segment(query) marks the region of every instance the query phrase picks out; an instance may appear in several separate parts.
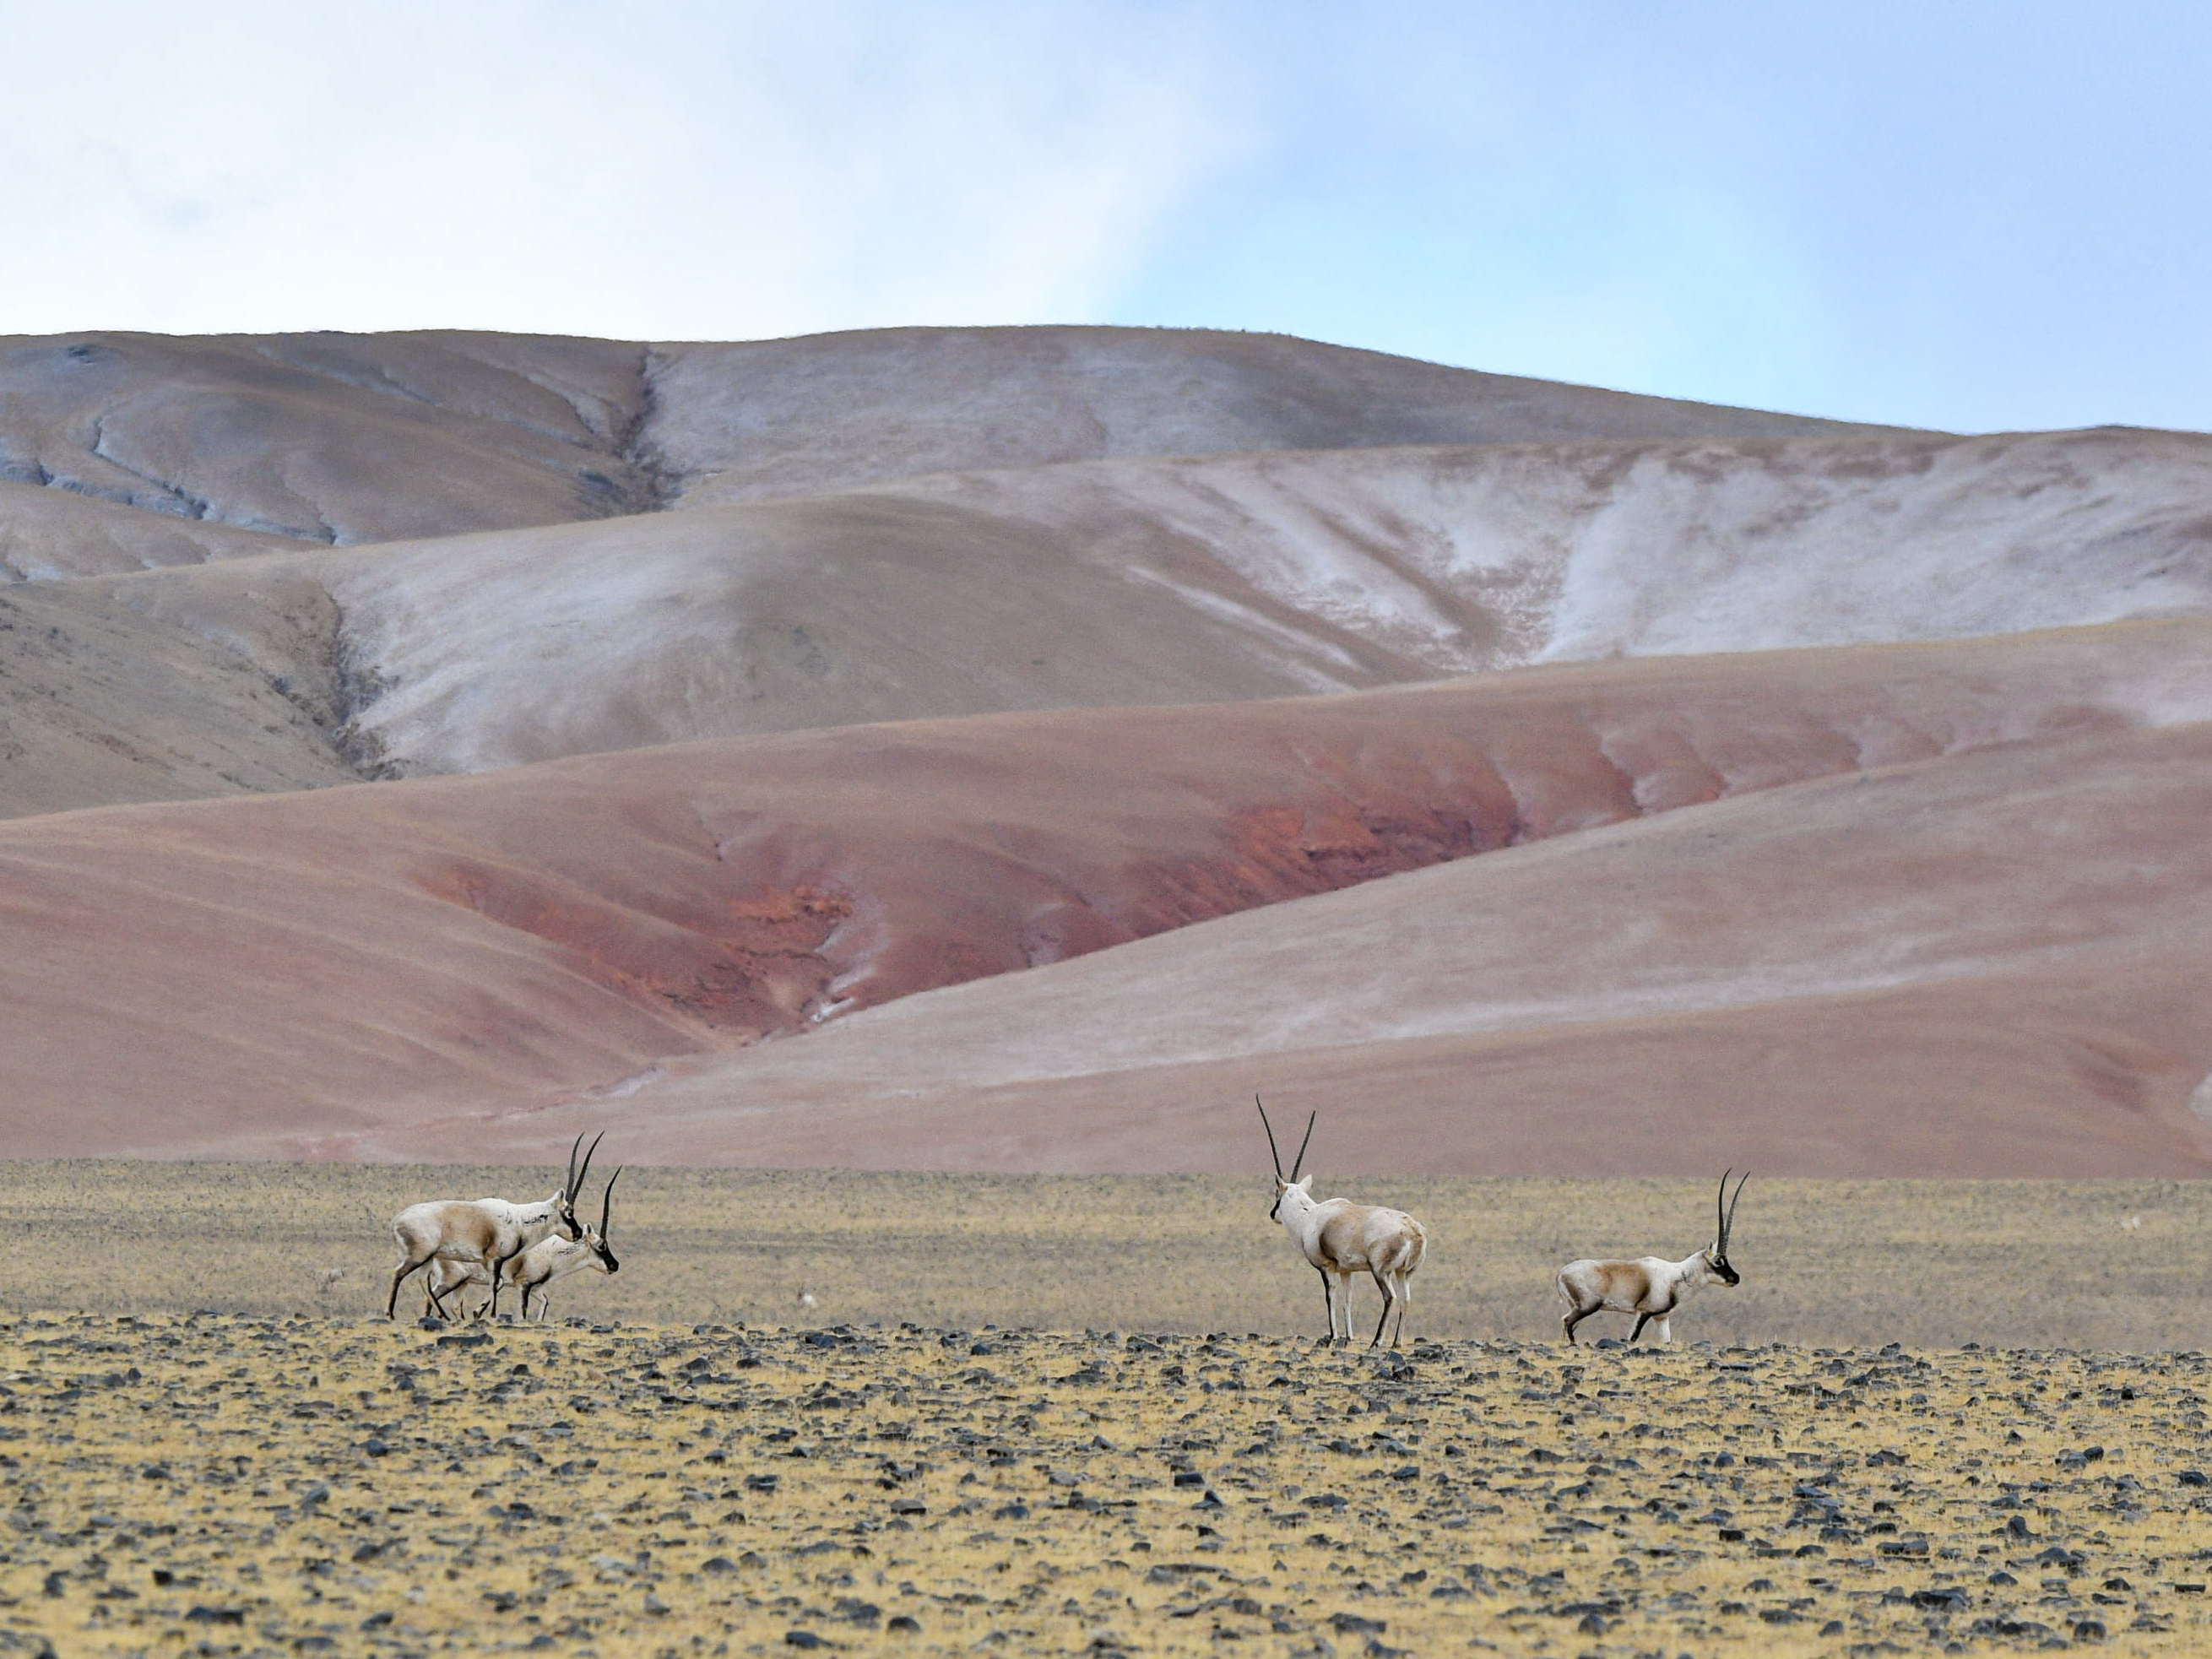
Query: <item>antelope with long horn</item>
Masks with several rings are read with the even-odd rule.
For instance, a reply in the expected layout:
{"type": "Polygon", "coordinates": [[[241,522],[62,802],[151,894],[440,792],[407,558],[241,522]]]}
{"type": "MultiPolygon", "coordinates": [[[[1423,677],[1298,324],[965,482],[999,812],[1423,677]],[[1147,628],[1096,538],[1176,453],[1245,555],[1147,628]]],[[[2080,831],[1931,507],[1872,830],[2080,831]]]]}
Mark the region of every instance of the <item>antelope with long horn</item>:
{"type": "MultiPolygon", "coordinates": [[[[521,1288],[523,1319],[530,1319],[532,1294],[538,1294],[539,1319],[550,1318],[547,1285],[575,1272],[592,1268],[610,1275],[620,1271],[620,1264],[609,1243],[611,1191],[623,1170],[618,1168],[603,1192],[602,1219],[596,1229],[586,1224],[580,1239],[569,1240],[553,1234],[539,1240],[507,1262],[503,1273],[507,1282],[521,1288]]],[[[483,1263],[437,1257],[425,1278],[427,1314],[437,1300],[467,1285],[491,1283],[489,1269],[483,1263]]]]}
{"type": "Polygon", "coordinates": [[[1630,1343],[1639,1338],[1646,1324],[1655,1322],[1659,1341],[1671,1343],[1670,1316],[1686,1296],[1704,1285],[1717,1282],[1733,1287],[1741,1281],[1727,1256],[1735,1205],[1748,1174],[1738,1180],[1734,1195],[1727,1190],[1730,1170],[1723,1173],[1717,1199],[1717,1231],[1711,1245],[1678,1261],[1651,1255],[1632,1259],[1579,1260],[1570,1263],[1558,1273],[1557,1285],[1564,1312],[1562,1321],[1565,1339],[1574,1344],[1577,1325],[1602,1310],[1638,1315],[1630,1343]]]}
{"type": "MultiPolygon", "coordinates": [[[[387,1302],[387,1317],[394,1316],[399,1288],[406,1278],[436,1260],[481,1263],[489,1276],[492,1295],[485,1311],[495,1315],[502,1273],[509,1261],[557,1230],[571,1240],[581,1239],[584,1230],[573,1208],[603,1132],[577,1165],[582,1135],[572,1145],[567,1179],[559,1192],[537,1203],[517,1204],[501,1199],[430,1200],[406,1207],[393,1219],[392,1231],[402,1257],[394,1270],[387,1302]]],[[[440,1315],[444,1315],[443,1297],[433,1282],[430,1298],[440,1315]]]]}
{"type": "Polygon", "coordinates": [[[1358,1204],[1340,1197],[1318,1201],[1311,1195],[1312,1176],[1300,1174],[1318,1114],[1313,1113],[1288,1178],[1281,1171],[1279,1150],[1263,1105],[1255,1095],[1274,1164],[1275,1198],[1268,1217],[1280,1222],[1322,1280],[1328,1329],[1323,1346],[1337,1341],[1340,1320],[1345,1345],[1351,1342],[1350,1295],[1352,1276],[1363,1271],[1371,1275],[1383,1298],[1382,1313],[1369,1347],[1376,1347],[1395,1308],[1399,1316],[1392,1347],[1400,1346],[1411,1273],[1420,1265],[1425,1252],[1425,1232],[1417,1219],[1400,1210],[1358,1204]]]}

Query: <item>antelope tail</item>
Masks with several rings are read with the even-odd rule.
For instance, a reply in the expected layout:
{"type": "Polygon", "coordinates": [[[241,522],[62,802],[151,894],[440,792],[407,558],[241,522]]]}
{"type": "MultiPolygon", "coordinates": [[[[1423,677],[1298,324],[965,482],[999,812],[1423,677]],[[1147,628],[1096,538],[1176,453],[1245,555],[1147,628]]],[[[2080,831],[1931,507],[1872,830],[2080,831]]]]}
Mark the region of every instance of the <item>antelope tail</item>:
{"type": "Polygon", "coordinates": [[[1424,1231],[1416,1222],[1408,1229],[1408,1235],[1393,1253],[1392,1259],[1386,1264],[1386,1271],[1410,1273],[1419,1268],[1425,1256],[1425,1237],[1424,1231]]]}

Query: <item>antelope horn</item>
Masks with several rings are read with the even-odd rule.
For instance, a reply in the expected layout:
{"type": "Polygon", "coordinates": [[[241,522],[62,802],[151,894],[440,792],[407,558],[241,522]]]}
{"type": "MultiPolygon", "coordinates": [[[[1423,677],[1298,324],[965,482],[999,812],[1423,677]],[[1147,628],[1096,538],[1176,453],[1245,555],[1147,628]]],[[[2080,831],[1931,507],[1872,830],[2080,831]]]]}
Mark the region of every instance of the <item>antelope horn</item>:
{"type": "Polygon", "coordinates": [[[577,1181],[576,1164],[578,1152],[580,1148],[584,1135],[580,1132],[572,1146],[563,1190],[573,1197],[577,1181]]]}
{"type": "MultiPolygon", "coordinates": [[[[580,1190],[588,1172],[589,1166],[597,1146],[603,1139],[605,1132],[602,1131],[592,1141],[591,1147],[586,1150],[581,1166],[574,1170],[568,1196],[572,1205],[580,1190]]],[[[578,1139],[580,1145],[582,1138],[580,1133],[578,1139]]]]}
{"type": "Polygon", "coordinates": [[[1317,1110],[1310,1113],[1308,1127],[1293,1164],[1291,1179],[1294,1182],[1297,1180],[1303,1165],[1303,1159],[1309,1146],[1317,1116],[1317,1110]]]}
{"type": "Polygon", "coordinates": [[[602,1221],[599,1231],[601,1242],[605,1243],[607,1238],[611,1211],[611,1193],[613,1187],[625,1166],[619,1166],[612,1177],[609,1179],[603,1195],[602,1221]]]}
{"type": "Polygon", "coordinates": [[[1255,1100],[1262,1119],[1270,1147],[1275,1176],[1279,1180],[1282,1175],[1279,1160],[1279,1152],[1272,1133],[1272,1127],[1259,1097],[1255,1092],[1255,1100]]]}
{"type": "Polygon", "coordinates": [[[1722,1223],[1721,1237],[1723,1255],[1731,1230],[1736,1202],[1740,1198],[1743,1185],[1748,1179],[1748,1170],[1745,1175],[1738,1179],[1735,1193],[1729,1198],[1725,1216],[1722,1223]]]}

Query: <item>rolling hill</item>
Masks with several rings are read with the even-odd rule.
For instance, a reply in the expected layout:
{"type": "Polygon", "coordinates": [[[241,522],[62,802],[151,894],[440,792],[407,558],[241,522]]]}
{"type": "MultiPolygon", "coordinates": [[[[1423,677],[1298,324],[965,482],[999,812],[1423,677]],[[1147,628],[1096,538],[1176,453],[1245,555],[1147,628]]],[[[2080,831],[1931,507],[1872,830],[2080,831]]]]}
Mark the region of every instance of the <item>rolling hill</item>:
{"type": "Polygon", "coordinates": [[[1957,437],[1503,378],[1279,337],[1174,330],[909,329],[741,344],[635,343],[447,332],[173,338],[106,333],[0,344],[0,1025],[11,1155],[538,1157],[581,1125],[617,1125],[631,1159],[1019,1169],[1233,1169],[1249,1162],[1236,1108],[1253,1085],[1344,1123],[1333,1167],[1511,1173],[1693,1170],[1730,1161],[1804,1173],[2198,1174],[2210,1160],[2197,812],[2212,680],[2212,438],[2127,429],[1957,437]]]}

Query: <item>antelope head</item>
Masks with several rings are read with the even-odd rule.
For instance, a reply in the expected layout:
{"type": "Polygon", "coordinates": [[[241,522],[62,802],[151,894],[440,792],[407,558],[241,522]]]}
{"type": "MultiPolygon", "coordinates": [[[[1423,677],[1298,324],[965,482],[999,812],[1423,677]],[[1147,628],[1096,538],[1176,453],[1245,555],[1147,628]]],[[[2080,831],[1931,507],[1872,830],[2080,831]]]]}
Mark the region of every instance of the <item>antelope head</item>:
{"type": "Polygon", "coordinates": [[[555,1200],[556,1221],[570,1241],[581,1240],[586,1230],[575,1215],[574,1203],[587,1173],[592,1157],[604,1135],[603,1130],[593,1140],[591,1149],[583,1151],[581,1167],[578,1164],[578,1151],[582,1148],[583,1135],[580,1133],[572,1146],[567,1176],[562,1189],[555,1200]]]}
{"type": "Polygon", "coordinates": [[[1723,1173],[1717,1199],[1717,1231],[1715,1243],[1704,1252],[1705,1264],[1712,1273],[1728,1285],[1734,1286],[1741,1284],[1740,1275],[1727,1259],[1735,1204],[1749,1173],[1738,1179],[1734,1194],[1729,1194],[1728,1182],[1731,1170],[1723,1173]]]}
{"type": "Polygon", "coordinates": [[[1310,1188],[1310,1175],[1301,1181],[1299,1172],[1317,1117],[1317,1111],[1310,1115],[1309,1125],[1296,1157],[1290,1176],[1286,1179],[1280,1167],[1279,1152],[1263,1105],[1255,1093],[1255,1106],[1260,1111],[1269,1144],[1274,1170],[1275,1197],[1268,1215],[1271,1220],[1278,1219],[1280,1205],[1285,1195],[1294,1187],[1310,1188]]]}

